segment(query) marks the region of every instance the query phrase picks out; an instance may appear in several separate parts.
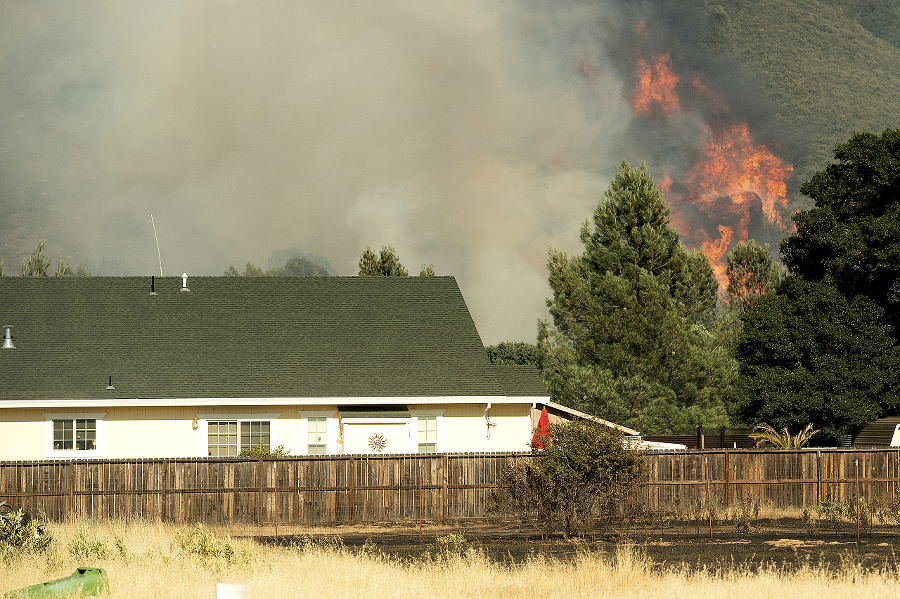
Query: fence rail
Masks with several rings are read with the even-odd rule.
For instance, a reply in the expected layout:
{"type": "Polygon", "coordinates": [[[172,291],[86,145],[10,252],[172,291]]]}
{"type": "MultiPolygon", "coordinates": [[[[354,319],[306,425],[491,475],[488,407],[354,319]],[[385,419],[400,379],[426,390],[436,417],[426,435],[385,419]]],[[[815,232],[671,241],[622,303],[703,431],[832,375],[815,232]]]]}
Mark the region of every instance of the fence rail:
{"type": "MultiPolygon", "coordinates": [[[[411,520],[453,520],[486,517],[489,492],[497,486],[505,463],[521,453],[384,456],[340,456],[316,457],[159,459],[0,462],[0,500],[57,521],[77,516],[101,519],[158,519],[175,522],[283,524],[345,523],[411,520]]],[[[871,504],[890,503],[900,489],[900,449],[742,450],[661,451],[646,455],[647,474],[638,491],[647,509],[668,514],[706,506],[707,488],[713,504],[718,510],[748,500],[777,509],[803,508],[827,500],[842,501],[860,496],[871,504]]]]}

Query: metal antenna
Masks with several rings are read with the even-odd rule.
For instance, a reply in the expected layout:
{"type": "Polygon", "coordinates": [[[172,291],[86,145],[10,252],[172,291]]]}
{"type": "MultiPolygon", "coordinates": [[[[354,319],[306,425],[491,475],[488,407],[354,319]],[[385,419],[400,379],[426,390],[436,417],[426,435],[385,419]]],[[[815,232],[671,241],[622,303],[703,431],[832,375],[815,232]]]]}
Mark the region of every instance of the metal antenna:
{"type": "Polygon", "coordinates": [[[163,277],[163,271],[161,259],[161,255],[159,245],[157,232],[155,226],[155,224],[152,213],[151,216],[151,221],[153,228],[158,252],[160,272],[160,276],[163,277]]]}

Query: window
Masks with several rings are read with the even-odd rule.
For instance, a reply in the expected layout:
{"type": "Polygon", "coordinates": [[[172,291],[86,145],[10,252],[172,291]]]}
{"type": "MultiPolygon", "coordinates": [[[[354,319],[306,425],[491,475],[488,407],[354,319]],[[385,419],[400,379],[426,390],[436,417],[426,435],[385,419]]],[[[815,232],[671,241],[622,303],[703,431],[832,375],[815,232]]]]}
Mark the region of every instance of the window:
{"type": "Polygon", "coordinates": [[[308,425],[307,441],[308,451],[308,455],[326,455],[327,435],[326,429],[327,417],[310,417],[307,419],[308,425]]]}
{"type": "Polygon", "coordinates": [[[270,423],[267,421],[259,421],[255,422],[252,421],[248,422],[241,422],[241,450],[255,448],[259,448],[265,451],[269,451],[270,447],[270,423]]]}
{"type": "Polygon", "coordinates": [[[418,416],[418,453],[423,454],[427,454],[436,453],[437,443],[437,416],[418,416]]]}
{"type": "Polygon", "coordinates": [[[208,455],[212,457],[237,456],[237,448],[237,422],[231,421],[210,421],[208,424],[208,455]]]}
{"type": "Polygon", "coordinates": [[[45,450],[48,458],[101,456],[103,434],[102,429],[105,413],[43,413],[46,423],[45,450]]]}
{"type": "Polygon", "coordinates": [[[322,455],[332,455],[340,453],[341,441],[341,436],[338,426],[338,421],[335,417],[336,410],[298,410],[301,420],[298,441],[300,445],[299,450],[300,454],[313,456],[322,455]]]}
{"type": "Polygon", "coordinates": [[[93,451],[97,450],[97,419],[79,419],[53,419],[53,450],[93,451]]]}
{"type": "Polygon", "coordinates": [[[208,455],[212,457],[222,457],[237,456],[241,451],[259,447],[267,452],[270,448],[271,432],[270,421],[209,420],[207,428],[208,432],[208,455]]]}

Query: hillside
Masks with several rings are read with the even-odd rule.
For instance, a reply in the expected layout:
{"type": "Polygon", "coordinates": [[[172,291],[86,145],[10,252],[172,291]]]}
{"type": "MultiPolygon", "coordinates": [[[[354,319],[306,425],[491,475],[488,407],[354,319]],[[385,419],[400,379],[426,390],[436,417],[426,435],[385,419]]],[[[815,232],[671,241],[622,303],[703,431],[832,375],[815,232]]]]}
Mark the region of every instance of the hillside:
{"type": "Polygon", "coordinates": [[[775,118],[789,128],[796,128],[809,134],[810,143],[806,151],[795,157],[795,181],[803,181],[830,161],[834,144],[845,141],[853,131],[867,130],[877,132],[900,125],[900,46],[897,3],[855,0],[720,0],[716,51],[729,53],[756,72],[763,82],[776,110],[775,118]]]}

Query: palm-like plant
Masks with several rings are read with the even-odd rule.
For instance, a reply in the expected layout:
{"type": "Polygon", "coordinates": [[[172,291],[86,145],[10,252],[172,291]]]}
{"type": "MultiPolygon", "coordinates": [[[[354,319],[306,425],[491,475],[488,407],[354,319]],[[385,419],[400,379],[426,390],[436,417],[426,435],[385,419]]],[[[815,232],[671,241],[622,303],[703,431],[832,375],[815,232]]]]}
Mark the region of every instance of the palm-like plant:
{"type": "Polygon", "coordinates": [[[768,442],[779,448],[800,448],[806,445],[809,441],[811,437],[819,432],[819,430],[813,430],[813,426],[811,423],[795,435],[791,435],[786,427],[780,432],[770,425],[765,423],[755,425],[754,432],[749,435],[755,439],[758,445],[764,441],[768,442]]]}

